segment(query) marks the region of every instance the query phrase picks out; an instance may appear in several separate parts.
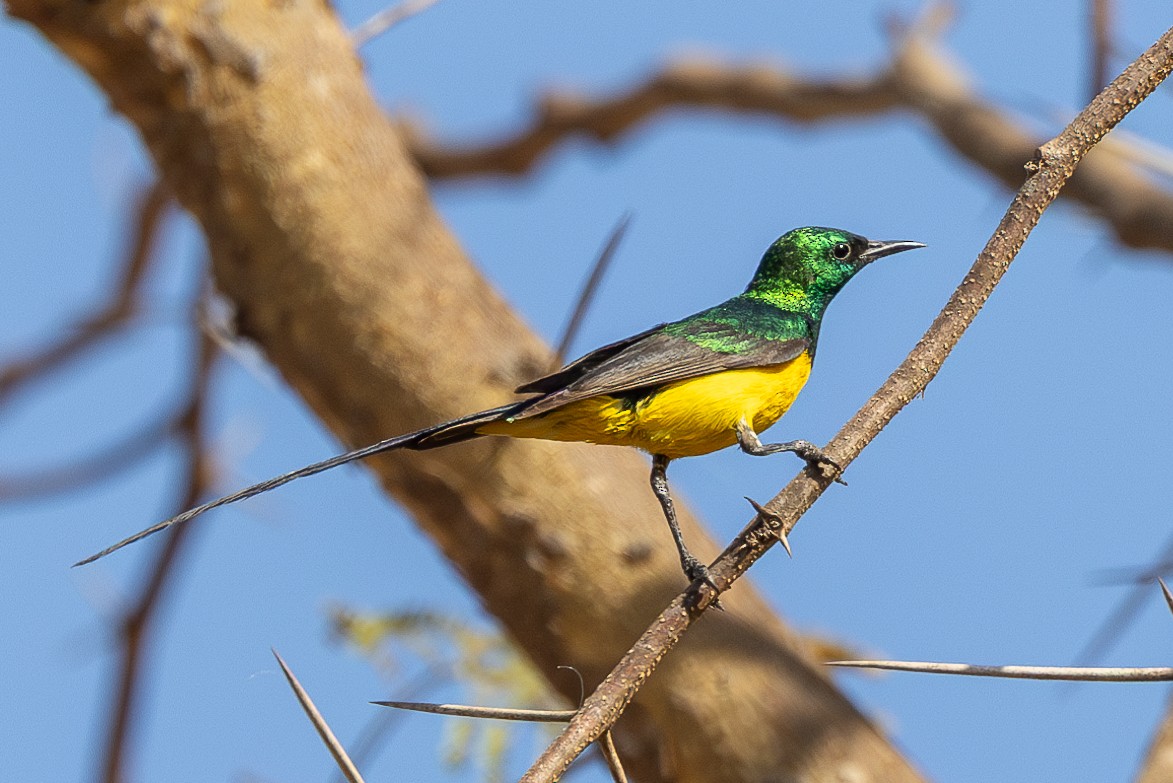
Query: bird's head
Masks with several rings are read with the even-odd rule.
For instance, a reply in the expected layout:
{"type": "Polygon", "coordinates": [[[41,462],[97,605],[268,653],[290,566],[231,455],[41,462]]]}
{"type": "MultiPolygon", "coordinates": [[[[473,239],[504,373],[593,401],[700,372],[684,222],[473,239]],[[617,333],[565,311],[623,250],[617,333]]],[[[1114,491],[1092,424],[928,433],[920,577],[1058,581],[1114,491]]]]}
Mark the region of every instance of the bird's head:
{"type": "Polygon", "coordinates": [[[749,296],[764,299],[785,309],[807,312],[814,316],[820,315],[830,301],[859,270],[876,259],[907,250],[924,247],[921,243],[910,241],[874,241],[843,230],[820,227],[805,227],[792,230],[775,241],[766,252],[746,292],[749,296]]]}

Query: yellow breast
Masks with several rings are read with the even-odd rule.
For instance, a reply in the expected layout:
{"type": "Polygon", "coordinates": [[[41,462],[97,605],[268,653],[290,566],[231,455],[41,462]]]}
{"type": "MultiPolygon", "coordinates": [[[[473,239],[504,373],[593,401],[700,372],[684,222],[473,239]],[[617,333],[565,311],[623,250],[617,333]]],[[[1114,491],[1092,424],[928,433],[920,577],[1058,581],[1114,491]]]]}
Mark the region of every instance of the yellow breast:
{"type": "Polygon", "coordinates": [[[805,353],[788,363],[768,367],[731,370],[669,384],[634,403],[620,398],[601,396],[579,401],[533,418],[493,423],[479,429],[483,433],[566,441],[583,441],[602,444],[633,446],[651,453],[673,458],[705,454],[736,443],[736,426],[744,417],[756,432],[761,432],[775,423],[788,409],[809,377],[811,357],[805,353]]]}

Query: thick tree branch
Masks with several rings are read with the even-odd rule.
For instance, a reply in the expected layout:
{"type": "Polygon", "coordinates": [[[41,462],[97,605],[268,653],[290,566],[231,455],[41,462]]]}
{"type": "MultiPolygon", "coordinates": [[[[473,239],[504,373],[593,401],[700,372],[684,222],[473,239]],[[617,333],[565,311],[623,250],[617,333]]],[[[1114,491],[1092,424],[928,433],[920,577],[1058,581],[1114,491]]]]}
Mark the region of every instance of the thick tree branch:
{"type": "MultiPolygon", "coordinates": [[[[508,400],[513,387],[547,368],[552,354],[470,264],[434,210],[402,139],[369,93],[350,39],[324,4],[140,0],[118,3],[80,3],[63,0],[7,0],[11,12],[31,22],[86,71],[139,130],[170,190],[199,221],[207,235],[216,282],[237,307],[240,331],[258,342],[290,382],[346,444],[366,443],[508,400]]],[[[596,684],[682,583],[659,509],[647,488],[647,463],[636,454],[587,445],[507,442],[474,444],[380,459],[374,466],[385,487],[409,509],[505,628],[545,673],[569,663],[596,684]]],[[[689,651],[666,666],[615,734],[620,754],[641,781],[746,781],[778,778],[830,779],[848,767],[862,780],[915,781],[916,773],[836,690],[752,588],[727,598],[727,611],[690,636],[689,651]]],[[[687,514],[685,536],[702,557],[716,549],[687,514]]]]}
{"type": "Polygon", "coordinates": [[[1157,729],[1136,778],[1137,783],[1166,783],[1173,778],[1173,701],[1170,701],[1165,717],[1157,729]]]}
{"type": "MultiPolygon", "coordinates": [[[[1088,151],[1173,70],[1173,32],[1171,28],[1069,124],[1062,134],[1043,145],[1029,167],[1032,171],[967,275],[913,351],[825,448],[826,455],[842,466],[848,465],[897,413],[926,388],[989,297],[1044,212],[1056,198],[1088,151]]],[[[705,586],[699,599],[686,593],[676,597],[584,704],[576,717],[523,778],[523,783],[555,781],[585,748],[613,725],[663,658],[718,595],[705,586]]],[[[783,536],[787,535],[832,481],[808,468],[783,488],[709,570],[719,591],[724,591],[783,536]]]]}
{"type": "MultiPolygon", "coordinates": [[[[873,76],[815,80],[773,65],[739,66],[690,59],[671,64],[634,87],[616,95],[592,99],[569,93],[552,93],[543,100],[530,126],[499,140],[476,145],[441,145],[409,127],[412,152],[429,178],[446,179],[491,174],[520,175],[531,171],[548,153],[571,138],[585,136],[610,144],[631,130],[675,110],[698,109],[767,115],[803,124],[869,117],[899,111],[911,112],[928,123],[956,151],[1010,188],[1017,189],[1023,180],[1022,164],[1043,141],[1004,110],[979,97],[970,85],[970,78],[923,33],[914,30],[900,40],[890,65],[873,76]]],[[[1125,155],[1106,146],[1089,157],[1064,189],[1064,196],[1085,205],[1108,223],[1122,244],[1173,251],[1173,193],[1158,186],[1128,162],[1125,155]]]]}

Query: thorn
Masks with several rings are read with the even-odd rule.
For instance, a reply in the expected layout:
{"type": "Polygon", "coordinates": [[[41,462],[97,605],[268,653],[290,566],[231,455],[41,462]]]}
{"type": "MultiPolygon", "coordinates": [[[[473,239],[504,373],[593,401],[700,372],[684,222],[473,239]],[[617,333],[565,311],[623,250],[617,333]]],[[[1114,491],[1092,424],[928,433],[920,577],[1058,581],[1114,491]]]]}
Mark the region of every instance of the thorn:
{"type": "Polygon", "coordinates": [[[1168,606],[1173,613],[1173,594],[1162,578],[1158,577],[1157,580],[1159,583],[1168,606]]]}
{"type": "Polygon", "coordinates": [[[287,681],[303,710],[333,757],[339,769],[349,783],[364,783],[362,776],[308,694],[274,647],[270,649],[278,662],[287,681]]]}
{"type": "Polygon", "coordinates": [[[765,520],[772,521],[777,525],[776,530],[771,526],[771,530],[777,538],[787,553],[789,557],[793,558],[792,550],[781,517],[777,514],[767,509],[750,497],[746,496],[745,499],[754,509],[757,514],[765,520]]]}

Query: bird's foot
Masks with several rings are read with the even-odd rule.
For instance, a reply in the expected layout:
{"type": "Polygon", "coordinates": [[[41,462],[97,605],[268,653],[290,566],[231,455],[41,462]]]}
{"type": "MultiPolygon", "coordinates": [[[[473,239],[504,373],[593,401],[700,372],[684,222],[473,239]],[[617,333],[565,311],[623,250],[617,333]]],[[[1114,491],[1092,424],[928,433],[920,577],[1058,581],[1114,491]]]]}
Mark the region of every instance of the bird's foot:
{"type": "Polygon", "coordinates": [[[708,567],[702,563],[689,553],[686,557],[682,558],[682,564],[683,570],[687,578],[692,582],[703,582],[715,590],[717,590],[717,586],[712,579],[708,567]]]}
{"type": "Polygon", "coordinates": [[[846,486],[846,482],[841,477],[843,470],[841,465],[826,455],[822,449],[807,441],[794,441],[794,452],[807,463],[810,468],[822,477],[833,478],[835,482],[846,486]]]}
{"type": "MultiPolygon", "coordinates": [[[[689,553],[683,557],[681,563],[686,577],[690,582],[690,588],[704,584],[711,588],[714,593],[713,606],[718,609],[723,609],[716,597],[719,590],[711,575],[707,566],[702,563],[689,553]]],[[[694,590],[693,595],[693,601],[700,597],[694,590]]]]}

